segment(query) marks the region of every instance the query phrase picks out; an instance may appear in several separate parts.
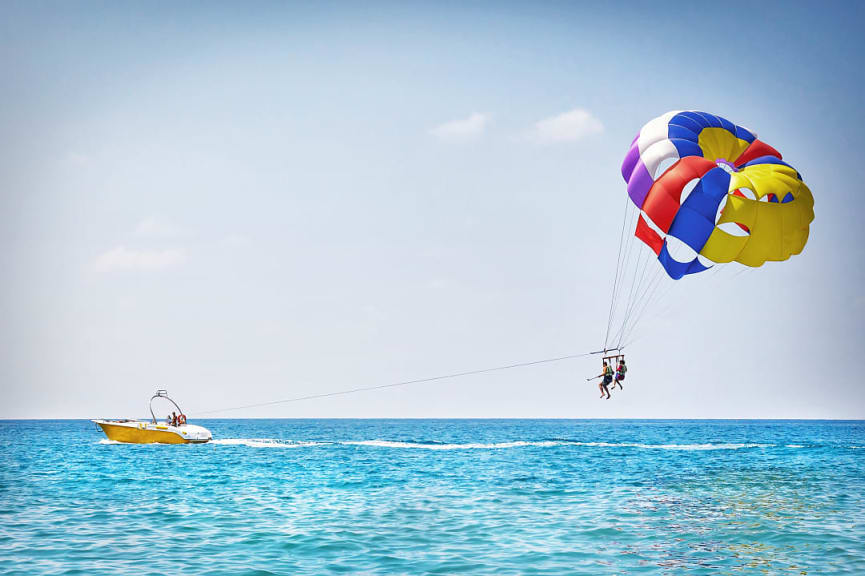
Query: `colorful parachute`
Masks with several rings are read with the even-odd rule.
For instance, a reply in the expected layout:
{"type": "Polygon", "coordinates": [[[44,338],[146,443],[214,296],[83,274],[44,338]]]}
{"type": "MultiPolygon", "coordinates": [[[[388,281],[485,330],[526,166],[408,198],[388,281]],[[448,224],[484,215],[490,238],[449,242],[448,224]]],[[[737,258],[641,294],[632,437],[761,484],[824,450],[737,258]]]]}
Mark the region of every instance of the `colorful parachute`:
{"type": "Polygon", "coordinates": [[[767,261],[781,261],[802,251],[808,239],[810,222],[814,219],[812,194],[797,171],[784,161],[777,150],[756,138],[754,133],[714,114],[692,111],[672,111],[652,120],[640,130],[623,162],[622,171],[630,198],[640,211],[635,235],[652,249],[669,276],[674,279],[706,270],[714,264],[735,261],[755,268],[767,261]]]}

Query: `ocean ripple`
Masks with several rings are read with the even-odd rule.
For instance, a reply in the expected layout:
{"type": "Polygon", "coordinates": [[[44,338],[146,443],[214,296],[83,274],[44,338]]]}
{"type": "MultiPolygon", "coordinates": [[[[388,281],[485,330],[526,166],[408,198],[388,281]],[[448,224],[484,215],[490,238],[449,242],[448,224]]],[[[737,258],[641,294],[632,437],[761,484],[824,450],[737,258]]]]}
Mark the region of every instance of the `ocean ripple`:
{"type": "Polygon", "coordinates": [[[214,433],[215,441],[204,445],[144,446],[107,442],[87,421],[0,422],[0,574],[389,574],[593,574],[865,574],[865,458],[865,424],[859,422],[463,420],[213,420],[200,422],[214,433]]]}

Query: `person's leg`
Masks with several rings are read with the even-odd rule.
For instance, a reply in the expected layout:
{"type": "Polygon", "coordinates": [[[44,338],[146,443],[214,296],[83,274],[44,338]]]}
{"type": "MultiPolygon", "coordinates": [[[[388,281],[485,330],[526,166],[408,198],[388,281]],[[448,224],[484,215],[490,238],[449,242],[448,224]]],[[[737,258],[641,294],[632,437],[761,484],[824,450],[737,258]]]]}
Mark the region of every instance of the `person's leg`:
{"type": "Polygon", "coordinates": [[[605,394],[604,391],[604,387],[602,382],[599,382],[599,389],[601,393],[600,399],[601,398],[603,398],[605,394]]]}

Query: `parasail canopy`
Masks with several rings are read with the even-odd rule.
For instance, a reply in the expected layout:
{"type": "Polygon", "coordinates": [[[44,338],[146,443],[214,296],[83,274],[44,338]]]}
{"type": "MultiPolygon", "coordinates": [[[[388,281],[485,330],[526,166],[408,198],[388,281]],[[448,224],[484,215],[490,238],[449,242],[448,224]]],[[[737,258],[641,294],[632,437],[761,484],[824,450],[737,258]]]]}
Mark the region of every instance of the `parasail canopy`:
{"type": "Polygon", "coordinates": [[[716,115],[694,111],[671,111],[648,122],[635,137],[621,167],[630,199],[640,211],[634,235],[650,247],[668,275],[674,279],[706,270],[715,264],[735,261],[756,268],[767,261],[781,261],[801,252],[807,242],[810,222],[814,219],[812,194],[797,171],[783,160],[779,151],[756,138],[755,133],[716,115]]]}

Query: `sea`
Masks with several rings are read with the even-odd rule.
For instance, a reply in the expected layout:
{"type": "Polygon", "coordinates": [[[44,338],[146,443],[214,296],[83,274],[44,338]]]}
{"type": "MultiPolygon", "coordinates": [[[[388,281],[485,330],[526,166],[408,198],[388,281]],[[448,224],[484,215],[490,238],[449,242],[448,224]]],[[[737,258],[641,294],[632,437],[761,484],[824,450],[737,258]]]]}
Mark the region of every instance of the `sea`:
{"type": "Polygon", "coordinates": [[[112,443],[89,421],[0,421],[0,574],[167,575],[487,574],[491,575],[744,574],[865,574],[865,421],[518,420],[216,419],[195,421],[211,430],[215,441],[201,445],[133,445],[112,443]]]}

